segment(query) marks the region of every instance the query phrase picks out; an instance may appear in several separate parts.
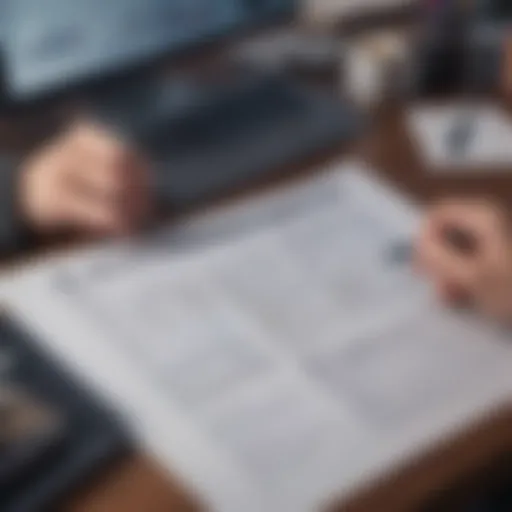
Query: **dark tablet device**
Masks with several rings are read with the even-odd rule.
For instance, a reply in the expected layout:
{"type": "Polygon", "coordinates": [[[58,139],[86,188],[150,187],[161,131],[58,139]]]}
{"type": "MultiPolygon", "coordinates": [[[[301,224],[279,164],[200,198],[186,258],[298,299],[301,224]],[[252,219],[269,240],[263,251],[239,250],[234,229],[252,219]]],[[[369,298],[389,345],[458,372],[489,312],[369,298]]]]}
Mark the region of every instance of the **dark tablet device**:
{"type": "Polygon", "coordinates": [[[130,443],[122,422],[113,411],[41,349],[35,339],[23,329],[4,316],[0,320],[0,378],[0,511],[5,512],[31,512],[52,509],[57,501],[106,465],[129,451],[130,443]]]}

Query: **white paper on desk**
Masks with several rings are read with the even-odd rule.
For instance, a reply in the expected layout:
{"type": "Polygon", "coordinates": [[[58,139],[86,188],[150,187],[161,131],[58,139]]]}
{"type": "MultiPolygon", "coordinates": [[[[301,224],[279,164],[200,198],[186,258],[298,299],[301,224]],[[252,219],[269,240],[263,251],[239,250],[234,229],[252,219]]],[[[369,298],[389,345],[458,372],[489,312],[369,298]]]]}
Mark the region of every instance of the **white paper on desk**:
{"type": "Polygon", "coordinates": [[[475,105],[454,104],[447,106],[422,106],[413,108],[407,115],[408,126],[413,140],[422,157],[432,172],[440,171],[457,173],[466,172],[488,172],[490,168],[497,169],[512,170],[512,121],[505,111],[496,106],[483,104],[475,105]],[[449,142],[450,132],[459,120],[465,116],[471,118],[473,124],[472,133],[465,151],[461,152],[454,151],[449,142]]]}
{"type": "Polygon", "coordinates": [[[2,290],[9,309],[39,335],[43,344],[120,409],[138,438],[172,473],[181,477],[211,509],[223,512],[296,512],[316,510],[327,500],[343,496],[427,448],[432,443],[509,398],[511,350],[498,335],[481,326],[473,326],[434,309],[423,286],[398,257],[418,226],[419,212],[354,164],[328,169],[323,176],[295,188],[205,218],[201,218],[131,245],[113,245],[41,266],[5,282],[2,290]]]}

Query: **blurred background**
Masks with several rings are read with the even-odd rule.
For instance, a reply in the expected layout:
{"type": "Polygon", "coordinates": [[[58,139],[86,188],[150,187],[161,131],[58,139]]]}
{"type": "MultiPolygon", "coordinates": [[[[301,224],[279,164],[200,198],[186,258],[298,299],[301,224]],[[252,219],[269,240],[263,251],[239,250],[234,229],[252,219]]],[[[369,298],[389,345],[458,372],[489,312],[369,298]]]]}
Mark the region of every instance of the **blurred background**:
{"type": "MultiPolygon", "coordinates": [[[[357,154],[379,166],[387,177],[421,201],[452,192],[483,192],[512,205],[512,155],[507,137],[510,124],[507,101],[512,88],[512,62],[508,36],[512,17],[512,1],[396,0],[0,0],[0,147],[23,156],[71,122],[86,118],[98,123],[147,154],[151,164],[155,197],[163,215],[177,215],[309,173],[335,156],[357,154]]],[[[446,460],[455,468],[445,483],[440,485],[443,461],[431,471],[419,499],[380,510],[463,511],[511,511],[512,469],[510,436],[496,449],[483,450],[496,438],[491,427],[473,436],[446,460]],[[474,453],[471,464],[466,464],[466,453],[474,453]]],[[[104,455],[117,452],[116,435],[109,430],[106,452],[77,468],[77,478],[63,478],[61,484],[45,487],[45,477],[57,467],[38,466],[37,474],[24,482],[29,487],[35,483],[43,495],[66,494],[84,474],[100,474],[104,455]]],[[[27,397],[9,393],[3,409],[18,410],[27,397]]],[[[398,493],[413,496],[416,484],[405,475],[398,493]]],[[[44,433],[59,437],[58,423],[44,419],[44,433]]],[[[379,493],[371,500],[356,510],[379,510],[379,493]]],[[[48,244],[40,249],[51,252],[60,246],[48,244]]],[[[74,455],[69,451],[62,463],[69,464],[74,455]]],[[[53,417],[45,408],[42,418],[53,417]]]]}

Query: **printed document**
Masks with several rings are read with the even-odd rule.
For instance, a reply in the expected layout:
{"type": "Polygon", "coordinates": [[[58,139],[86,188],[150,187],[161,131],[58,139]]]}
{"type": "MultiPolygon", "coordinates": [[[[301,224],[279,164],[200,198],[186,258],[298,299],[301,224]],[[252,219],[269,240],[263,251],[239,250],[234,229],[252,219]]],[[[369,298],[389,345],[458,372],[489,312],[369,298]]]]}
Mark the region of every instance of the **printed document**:
{"type": "Polygon", "coordinates": [[[469,173],[476,174],[493,170],[500,171],[512,169],[512,121],[505,111],[495,106],[483,104],[454,104],[446,106],[422,106],[412,109],[407,116],[408,127],[414,143],[431,172],[456,173],[469,173]]]}
{"type": "Polygon", "coordinates": [[[437,308],[426,285],[411,269],[411,244],[421,216],[418,210],[359,163],[344,163],[295,186],[213,212],[132,242],[114,243],[43,263],[3,281],[1,291],[8,310],[36,333],[42,345],[116,407],[144,448],[149,451],[210,510],[222,512],[310,512],[343,499],[361,486],[365,486],[510,400],[512,352],[506,336],[491,326],[437,308]]]}

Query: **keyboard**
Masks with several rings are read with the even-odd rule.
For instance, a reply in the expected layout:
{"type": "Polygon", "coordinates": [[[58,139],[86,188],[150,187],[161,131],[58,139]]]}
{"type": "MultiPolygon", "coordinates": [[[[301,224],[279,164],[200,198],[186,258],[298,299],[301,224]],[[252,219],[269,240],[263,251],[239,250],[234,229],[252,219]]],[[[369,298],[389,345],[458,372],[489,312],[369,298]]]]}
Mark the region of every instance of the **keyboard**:
{"type": "Polygon", "coordinates": [[[89,103],[92,115],[142,146],[154,163],[157,195],[166,203],[179,207],[205,200],[279,173],[304,158],[352,139],[362,131],[363,123],[360,115],[352,106],[342,103],[327,94],[303,87],[281,76],[249,73],[232,81],[201,85],[197,83],[178,80],[169,84],[158,82],[144,85],[132,84],[125,90],[117,88],[107,93],[94,96],[89,103]]]}
{"type": "Polygon", "coordinates": [[[300,118],[304,111],[305,104],[298,95],[292,93],[281,81],[269,79],[247,84],[239,84],[226,90],[211,102],[197,102],[196,111],[175,119],[170,118],[170,123],[162,125],[160,129],[148,134],[146,142],[156,155],[160,155],[166,160],[176,155],[193,151],[199,145],[206,148],[227,142],[235,144],[238,139],[255,135],[263,128],[280,121],[300,118]]]}

